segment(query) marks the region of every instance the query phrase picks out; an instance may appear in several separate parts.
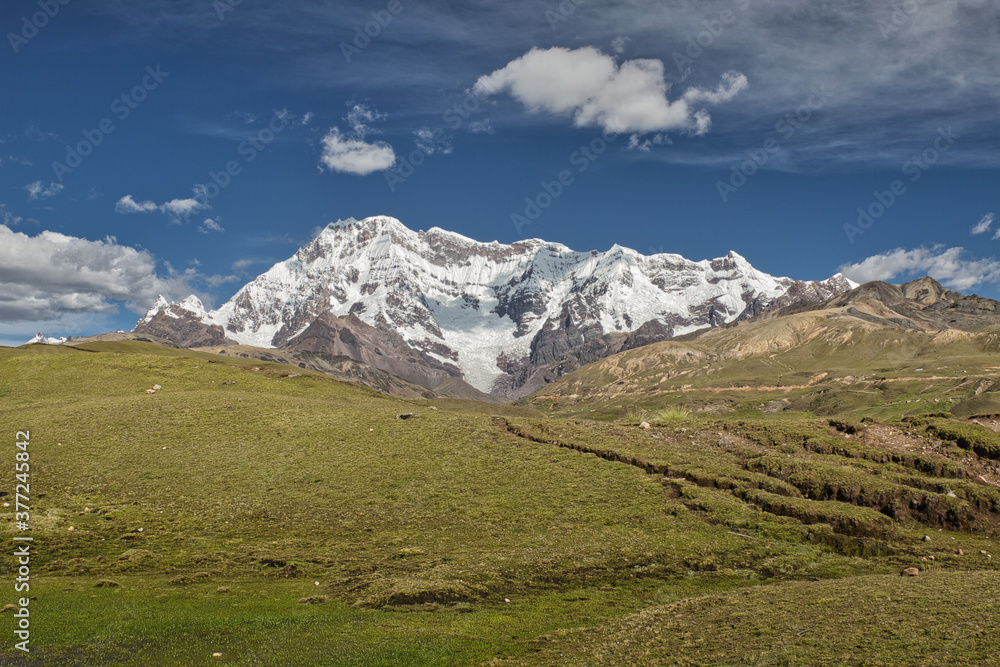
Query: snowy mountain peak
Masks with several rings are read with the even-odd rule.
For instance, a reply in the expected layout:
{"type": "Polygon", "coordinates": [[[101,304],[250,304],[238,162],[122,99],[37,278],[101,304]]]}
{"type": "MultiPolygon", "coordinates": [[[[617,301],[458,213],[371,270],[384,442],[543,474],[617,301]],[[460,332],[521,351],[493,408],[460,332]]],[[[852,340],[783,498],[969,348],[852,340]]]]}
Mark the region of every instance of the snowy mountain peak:
{"type": "Polygon", "coordinates": [[[65,337],[54,338],[50,337],[46,337],[43,333],[40,332],[31,339],[25,343],[26,345],[37,344],[58,345],[67,342],[67,338],[65,337]]]}
{"type": "Polygon", "coordinates": [[[158,314],[162,314],[167,317],[177,319],[184,317],[192,317],[207,323],[209,315],[202,302],[197,296],[191,295],[179,302],[175,303],[168,301],[163,295],[159,295],[155,304],[137,324],[137,327],[150,324],[158,314]]]}
{"type": "Polygon", "coordinates": [[[735,251],[719,259],[693,262],[673,253],[647,256],[616,244],[607,251],[577,252],[561,244],[532,239],[511,244],[485,243],[436,227],[419,234],[388,215],[332,222],[310,243],[251,282],[218,309],[208,313],[194,296],[174,305],[160,300],[137,327],[147,326],[160,313],[157,332],[175,317],[185,322],[187,334],[194,337],[193,321],[216,327],[228,340],[263,347],[280,347],[292,341],[324,313],[337,317],[352,315],[430,358],[459,367],[467,382],[482,391],[513,395],[526,390],[536,369],[608,334],[633,331],[653,321],[665,335],[678,335],[755,314],[792,291],[814,300],[850,289],[846,280],[804,283],[760,273],[735,251]]]}
{"type": "Polygon", "coordinates": [[[145,316],[139,321],[139,324],[148,324],[159,312],[168,310],[172,304],[168,301],[167,301],[163,295],[158,295],[157,301],[155,303],[147,312],[145,316]]]}

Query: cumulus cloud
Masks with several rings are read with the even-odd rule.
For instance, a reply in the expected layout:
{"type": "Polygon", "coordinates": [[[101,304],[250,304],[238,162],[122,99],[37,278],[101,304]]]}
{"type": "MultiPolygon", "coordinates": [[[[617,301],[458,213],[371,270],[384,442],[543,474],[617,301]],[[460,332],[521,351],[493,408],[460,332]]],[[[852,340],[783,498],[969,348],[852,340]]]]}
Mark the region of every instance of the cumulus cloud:
{"type": "Polygon", "coordinates": [[[207,217],[198,229],[199,232],[207,234],[211,232],[224,232],[225,230],[217,221],[207,217]]]}
{"type": "Polygon", "coordinates": [[[994,213],[990,212],[983,216],[983,218],[972,228],[971,233],[973,235],[979,235],[988,232],[994,220],[994,213]]]}
{"type": "Polygon", "coordinates": [[[7,323],[52,320],[67,314],[105,314],[117,312],[121,301],[135,313],[145,312],[160,293],[176,300],[196,291],[195,284],[209,280],[192,268],[180,273],[167,266],[165,274],[157,271],[156,261],[150,253],[121,245],[112,237],[94,241],[44,230],[35,237],[13,231],[5,225],[0,225],[0,320],[7,323]]]}
{"type": "MultiPolygon", "coordinates": [[[[194,198],[174,199],[159,205],[152,201],[147,200],[138,202],[129,194],[118,200],[115,206],[115,211],[120,214],[148,213],[155,211],[159,211],[170,216],[173,222],[186,221],[191,214],[211,207],[203,201],[204,197],[200,198],[194,198]]],[[[196,187],[196,195],[200,193],[196,187]]]]}
{"type": "Polygon", "coordinates": [[[391,146],[384,142],[368,143],[361,139],[347,138],[334,126],[322,140],[323,149],[321,159],[322,163],[331,171],[354,174],[363,176],[389,169],[395,162],[396,156],[391,146]]]}
{"type": "Polygon", "coordinates": [[[351,129],[349,134],[343,134],[338,127],[332,127],[321,141],[322,145],[321,162],[328,170],[364,176],[391,168],[396,160],[395,152],[388,143],[380,141],[370,142],[366,140],[366,136],[374,131],[370,123],[384,119],[385,115],[361,104],[355,104],[345,118],[351,129]]]}
{"type": "Polygon", "coordinates": [[[157,210],[159,207],[152,201],[148,201],[137,202],[133,199],[132,195],[128,194],[118,200],[115,206],[115,211],[120,214],[141,213],[145,213],[157,210]]]}
{"type": "Polygon", "coordinates": [[[40,179],[23,187],[28,192],[29,200],[47,199],[61,192],[64,188],[63,184],[53,182],[45,187],[40,179]]]}
{"type": "Polygon", "coordinates": [[[965,290],[984,284],[1000,284],[1000,263],[994,259],[970,259],[964,248],[935,246],[930,248],[920,248],[909,250],[901,248],[869,257],[858,263],[841,266],[839,271],[852,280],[861,283],[877,280],[890,281],[899,277],[912,278],[927,275],[937,280],[950,289],[965,290]]]}
{"type": "Polygon", "coordinates": [[[734,71],[725,73],[719,86],[712,90],[691,88],[673,102],[667,98],[664,63],[655,59],[624,60],[619,66],[614,58],[593,47],[585,47],[573,50],[561,47],[547,49],[535,48],[492,73],[479,78],[472,90],[485,97],[507,92],[532,112],[543,112],[571,116],[576,127],[600,127],[612,133],[646,133],[680,130],[702,135],[710,128],[710,115],[697,104],[718,104],[730,100],[749,86],[746,76],[734,71]]]}
{"type": "Polygon", "coordinates": [[[178,218],[185,218],[195,212],[208,207],[207,205],[196,199],[192,198],[187,198],[183,199],[174,199],[164,203],[160,208],[164,211],[178,218]]]}

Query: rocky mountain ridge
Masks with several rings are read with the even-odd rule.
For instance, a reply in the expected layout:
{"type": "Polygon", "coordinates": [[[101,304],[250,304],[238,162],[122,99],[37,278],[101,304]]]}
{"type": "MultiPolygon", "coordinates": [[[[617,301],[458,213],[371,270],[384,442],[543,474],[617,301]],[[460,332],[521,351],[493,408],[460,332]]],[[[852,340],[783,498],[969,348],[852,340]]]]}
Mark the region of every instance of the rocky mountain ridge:
{"type": "Polygon", "coordinates": [[[217,310],[208,312],[195,296],[173,305],[162,298],[137,325],[134,331],[165,337],[185,346],[239,344],[267,348],[303,348],[346,355],[392,373],[407,372],[402,376],[426,387],[459,377],[481,391],[505,398],[520,397],[575,368],[621,350],[758,315],[775,304],[825,301],[856,286],[839,274],[825,281],[802,282],[763,274],[735,251],[720,259],[695,262],[674,254],[645,255],[617,245],[606,251],[576,252],[561,244],[532,239],[509,244],[483,243],[437,228],[415,233],[393,218],[378,216],[359,221],[352,219],[331,224],[292,257],[252,280],[217,310]],[[349,342],[351,338],[366,341],[360,347],[349,342]]]}

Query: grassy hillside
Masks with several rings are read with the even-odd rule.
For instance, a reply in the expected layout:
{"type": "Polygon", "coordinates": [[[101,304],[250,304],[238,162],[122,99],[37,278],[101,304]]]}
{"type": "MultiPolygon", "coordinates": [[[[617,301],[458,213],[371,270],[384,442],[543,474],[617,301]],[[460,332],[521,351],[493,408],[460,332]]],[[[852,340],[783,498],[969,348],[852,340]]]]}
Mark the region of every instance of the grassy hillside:
{"type": "MultiPolygon", "coordinates": [[[[783,628],[784,606],[833,579],[847,600],[869,600],[906,565],[995,586],[994,549],[999,508],[990,432],[949,430],[950,420],[850,430],[819,419],[691,417],[675,412],[646,430],[634,426],[540,417],[536,409],[453,400],[402,401],[293,367],[132,342],[100,342],[79,346],[0,349],[0,421],[7,426],[10,464],[15,430],[31,430],[32,562],[32,653],[26,656],[4,645],[0,665],[91,665],[476,665],[496,659],[543,664],[582,664],[537,651],[553,636],[568,657],[622,637],[661,650],[632,620],[701,600],[752,600],[763,610],[774,604],[775,628],[783,628]]],[[[957,603],[953,579],[920,576],[921,596],[946,609],[957,603]]],[[[889,662],[926,641],[905,638],[872,654],[889,662]]],[[[720,649],[710,642],[688,654],[695,664],[711,664],[720,649]]],[[[816,608],[819,621],[840,622],[841,605],[816,608]]],[[[839,650],[838,637],[816,634],[817,652],[839,650]]],[[[921,609],[909,613],[933,629],[945,621],[921,609]]],[[[682,622],[656,635],[698,638],[682,622]]],[[[990,640],[973,638],[961,648],[973,657],[990,640]]],[[[0,487],[6,501],[14,491],[12,464],[0,487]]],[[[9,581],[17,566],[10,556],[0,559],[0,570],[9,581]]],[[[14,536],[13,507],[6,507],[4,530],[14,536]]],[[[997,631],[995,614],[981,623],[988,637],[997,631]]],[[[963,655],[952,654],[948,664],[968,664],[963,655]]]]}
{"type": "Polygon", "coordinates": [[[1000,380],[1000,333],[972,333],[955,330],[932,332],[914,329],[889,328],[854,317],[842,309],[813,311],[708,331],[684,341],[667,341],[621,353],[575,371],[538,392],[525,402],[551,413],[613,417],[622,412],[651,413],[669,407],[719,414],[747,410],[770,412],[803,411],[825,415],[871,416],[884,420],[954,409],[963,415],[992,414],[995,396],[969,401],[1000,380]]]}

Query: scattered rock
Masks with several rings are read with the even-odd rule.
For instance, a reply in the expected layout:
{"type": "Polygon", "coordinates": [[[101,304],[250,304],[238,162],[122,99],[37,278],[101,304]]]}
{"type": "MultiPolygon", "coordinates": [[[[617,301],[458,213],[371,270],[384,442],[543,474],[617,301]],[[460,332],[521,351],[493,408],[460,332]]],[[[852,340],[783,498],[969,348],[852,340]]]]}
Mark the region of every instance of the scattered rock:
{"type": "Polygon", "coordinates": [[[931,540],[930,536],[926,535],[925,534],[923,538],[922,538],[924,542],[930,542],[931,540]]]}
{"type": "Polygon", "coordinates": [[[958,496],[952,490],[948,490],[946,494],[945,493],[946,497],[951,497],[953,498],[958,496]]]}
{"type": "Polygon", "coordinates": [[[965,556],[964,551],[963,549],[958,549],[957,555],[961,556],[965,556]]]}
{"type": "Polygon", "coordinates": [[[158,391],[162,389],[162,386],[158,384],[154,384],[152,388],[153,388],[154,391],[158,391]]]}
{"type": "Polygon", "coordinates": [[[216,589],[216,592],[221,594],[230,593],[231,591],[230,587],[221,586],[216,589]]]}
{"type": "Polygon", "coordinates": [[[152,389],[149,389],[145,390],[145,393],[150,394],[155,394],[156,392],[156,390],[152,389]]]}
{"type": "Polygon", "coordinates": [[[0,614],[10,612],[14,612],[18,611],[19,607],[13,604],[7,604],[0,610],[0,614]]]}
{"type": "Polygon", "coordinates": [[[67,529],[68,532],[72,532],[75,531],[75,527],[73,526],[69,526],[67,529]]]}
{"type": "Polygon", "coordinates": [[[228,381],[223,383],[225,385],[234,385],[237,383],[234,381],[228,381]]]}
{"type": "Polygon", "coordinates": [[[914,577],[919,575],[919,569],[915,567],[910,567],[902,570],[901,576],[910,576],[914,577]]]}
{"type": "Polygon", "coordinates": [[[644,429],[649,429],[651,428],[649,423],[645,421],[644,421],[639,424],[639,428],[644,429]]]}
{"type": "Polygon", "coordinates": [[[980,554],[985,555],[987,555],[987,551],[985,550],[980,550],[980,554]]]}
{"type": "Polygon", "coordinates": [[[303,604],[319,604],[326,603],[328,599],[326,595],[319,595],[313,596],[304,597],[298,600],[298,603],[303,604]]]}
{"type": "Polygon", "coordinates": [[[102,579],[97,582],[94,586],[96,588],[115,588],[120,586],[120,584],[112,580],[108,579],[102,579]]]}
{"type": "Polygon", "coordinates": [[[224,655],[220,652],[215,652],[211,654],[213,658],[220,658],[224,655]]]}
{"type": "Polygon", "coordinates": [[[413,413],[403,413],[395,415],[395,419],[400,420],[411,419],[416,417],[417,416],[413,413]]]}

